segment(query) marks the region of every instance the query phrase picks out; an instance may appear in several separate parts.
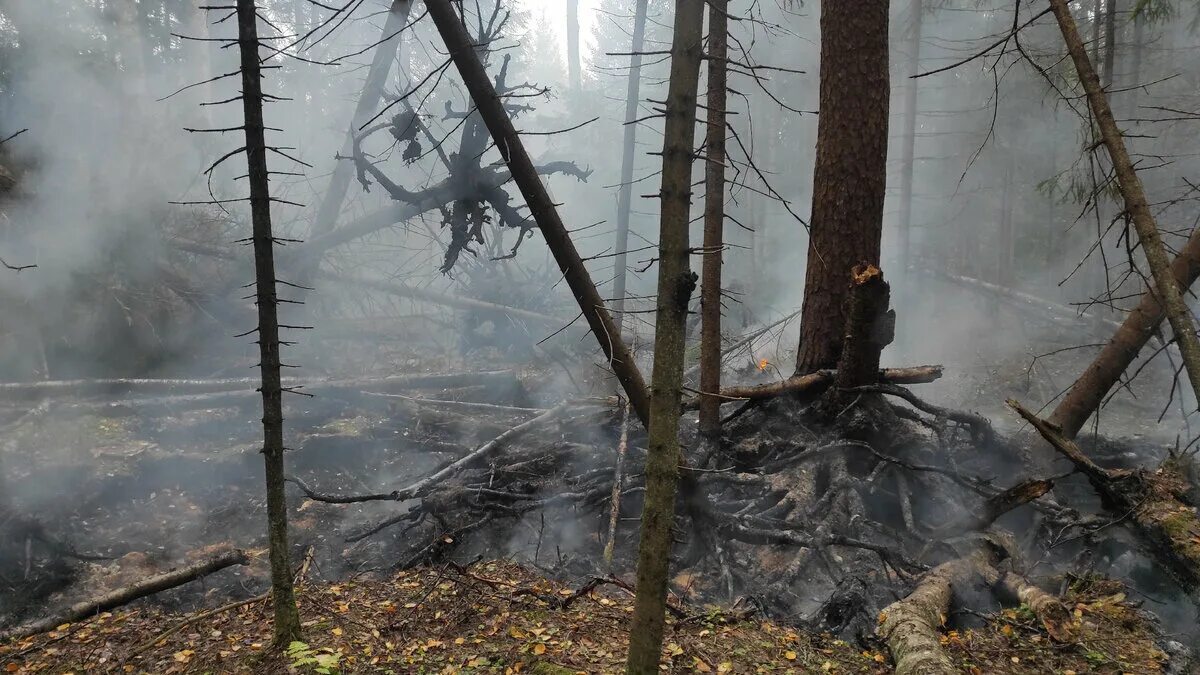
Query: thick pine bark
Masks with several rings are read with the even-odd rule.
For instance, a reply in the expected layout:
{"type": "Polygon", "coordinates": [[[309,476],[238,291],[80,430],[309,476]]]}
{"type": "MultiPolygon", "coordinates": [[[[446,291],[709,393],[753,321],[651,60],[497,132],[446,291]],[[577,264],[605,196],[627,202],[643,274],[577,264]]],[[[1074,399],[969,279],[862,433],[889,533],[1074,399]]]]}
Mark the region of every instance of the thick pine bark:
{"type": "Polygon", "coordinates": [[[264,438],[263,452],[265,463],[269,550],[274,611],[274,643],[285,645],[301,636],[300,621],[294,594],[292,574],[289,558],[285,486],[280,345],[269,187],[259,55],[255,0],[238,0],[237,5],[242,81],[242,90],[251,209],[260,359],[264,438]]]}
{"type": "Polygon", "coordinates": [[[636,149],[638,108],[640,99],[641,69],[649,0],[637,0],[631,51],[632,53],[626,100],[621,177],[618,204],[614,267],[613,305],[618,330],[623,328],[628,270],[627,256],[630,220],[632,207],[633,177],[636,149]]]}
{"type": "MultiPolygon", "coordinates": [[[[381,39],[385,40],[376,49],[344,143],[340,152],[341,157],[350,158],[353,154],[353,136],[366,121],[375,114],[380,102],[386,82],[402,38],[401,31],[407,23],[412,5],[412,0],[394,0],[383,27],[381,39]]],[[[308,238],[314,239],[334,230],[355,171],[354,163],[346,158],[338,161],[322,199],[308,238]]],[[[315,256],[306,260],[298,278],[298,284],[308,286],[319,266],[319,257],[315,256]]]]}
{"type": "Polygon", "coordinates": [[[918,112],[917,108],[920,79],[918,80],[923,22],[923,0],[910,0],[907,47],[908,65],[904,96],[904,133],[902,141],[900,207],[898,234],[898,253],[900,278],[907,276],[910,254],[913,191],[915,166],[915,145],[918,112]]]}
{"type": "Polygon", "coordinates": [[[678,438],[688,304],[697,280],[690,268],[689,231],[691,196],[691,181],[704,8],[705,0],[678,0],[676,7],[670,80],[665,115],[659,244],[657,311],[647,460],[645,470],[645,494],[637,571],[636,595],[626,672],[632,675],[658,674],[664,628],[667,586],[676,488],[681,454],[678,438]]]}
{"type": "Polygon", "coordinates": [[[706,166],[701,299],[700,387],[702,393],[699,411],[700,432],[710,439],[720,435],[721,336],[722,300],[721,294],[725,206],[726,116],[727,98],[728,0],[710,0],[708,51],[707,136],[705,147],[706,166]]]}
{"type": "Polygon", "coordinates": [[[807,268],[796,373],[803,374],[835,366],[841,347],[851,269],[860,262],[879,266],[886,173],[889,98],[888,45],[888,0],[865,0],[861,2],[826,2],[821,4],[821,26],[820,111],[807,268]]]}
{"type": "Polygon", "coordinates": [[[1196,400],[1200,402],[1200,345],[1190,313],[1185,303],[1139,177],[1135,170],[1105,93],[1081,39],[1067,0],[1050,0],[1050,4],[1085,91],[1103,142],[1108,151],[1127,212],[1132,220],[1154,281],[1153,291],[1161,303],[1173,330],[1196,400]]]}
{"type": "Polygon", "coordinates": [[[579,11],[579,0],[567,0],[567,34],[569,86],[573,92],[578,92],[581,86],[580,40],[579,11]]]}
{"type": "Polygon", "coordinates": [[[627,395],[631,406],[647,429],[650,422],[650,399],[645,382],[595,286],[509,116],[472,44],[471,40],[449,0],[426,0],[426,6],[484,122],[526,201],[528,207],[593,333],[627,395]]]}

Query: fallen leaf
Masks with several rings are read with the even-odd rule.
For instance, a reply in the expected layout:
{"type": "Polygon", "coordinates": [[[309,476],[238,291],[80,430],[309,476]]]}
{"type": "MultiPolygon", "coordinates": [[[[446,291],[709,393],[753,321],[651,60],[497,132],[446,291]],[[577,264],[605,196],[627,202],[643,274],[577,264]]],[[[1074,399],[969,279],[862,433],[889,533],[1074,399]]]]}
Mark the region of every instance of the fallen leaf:
{"type": "Polygon", "coordinates": [[[784,653],[784,658],[788,660],[795,660],[797,657],[797,652],[789,650],[784,653]]]}
{"type": "Polygon", "coordinates": [[[331,631],[333,635],[337,636],[341,636],[343,633],[343,629],[339,627],[334,627],[331,631]]]}
{"type": "Polygon", "coordinates": [[[543,655],[546,651],[546,647],[543,643],[538,643],[534,645],[532,650],[535,655],[543,655]]]}

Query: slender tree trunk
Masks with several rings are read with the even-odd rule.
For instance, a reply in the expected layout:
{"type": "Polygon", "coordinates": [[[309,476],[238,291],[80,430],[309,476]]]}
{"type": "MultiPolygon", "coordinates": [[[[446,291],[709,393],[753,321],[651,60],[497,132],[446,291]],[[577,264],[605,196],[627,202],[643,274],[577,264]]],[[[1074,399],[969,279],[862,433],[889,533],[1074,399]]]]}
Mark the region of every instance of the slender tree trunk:
{"type": "Polygon", "coordinates": [[[1173,330],[1196,400],[1200,402],[1200,345],[1190,313],[1185,303],[1152,213],[1149,207],[1142,184],[1135,170],[1105,94],[1089,59],[1066,0],[1049,0],[1085,90],[1103,141],[1108,150],[1127,211],[1131,217],[1154,281],[1153,291],[1162,305],[1173,330]]]}
{"type": "Polygon", "coordinates": [[[626,670],[630,675],[658,674],[664,628],[667,584],[672,539],[671,530],[681,454],[678,438],[685,343],[685,329],[689,300],[697,280],[690,268],[689,230],[697,97],[705,0],[678,0],[676,4],[670,80],[665,115],[659,246],[657,306],[648,452],[645,470],[645,493],[637,570],[636,595],[626,670]]]}
{"type": "Polygon", "coordinates": [[[569,86],[573,92],[578,92],[581,86],[580,39],[579,10],[579,0],[567,0],[567,38],[569,86]]]}
{"type": "MultiPolygon", "coordinates": [[[[377,47],[341,151],[339,156],[350,157],[353,153],[353,136],[366,121],[376,114],[390,70],[402,40],[401,31],[408,22],[412,5],[412,0],[394,0],[382,29],[381,44],[377,47]]],[[[354,162],[347,160],[338,160],[320,204],[309,235],[310,240],[325,234],[334,229],[355,171],[354,162]]],[[[297,284],[309,286],[320,260],[317,255],[306,261],[297,278],[297,284]]]]}
{"type": "Polygon", "coordinates": [[[285,485],[280,345],[269,187],[256,13],[255,0],[237,0],[243,102],[255,265],[255,275],[264,435],[263,453],[265,462],[269,549],[274,610],[274,635],[276,644],[285,645],[301,636],[300,623],[294,592],[289,555],[285,485]]]}
{"type": "Polygon", "coordinates": [[[480,114],[522,194],[530,211],[600,346],[625,391],[631,406],[645,427],[650,425],[650,401],[645,382],[628,347],[622,339],[559,215],[478,55],[471,40],[449,0],[426,0],[426,6],[480,114]]]}
{"type": "Polygon", "coordinates": [[[841,347],[851,269],[860,263],[879,266],[886,173],[889,98],[888,43],[888,0],[864,0],[860,2],[825,2],[821,4],[820,110],[807,269],[796,373],[804,374],[836,366],[841,347]]]}
{"type": "Polygon", "coordinates": [[[708,44],[708,70],[706,164],[701,300],[700,389],[699,426],[701,433],[713,440],[720,435],[721,336],[722,296],[723,227],[725,214],[726,110],[727,104],[728,0],[710,0],[708,44]]]}
{"type": "Polygon", "coordinates": [[[898,251],[900,279],[905,277],[910,260],[910,253],[913,189],[915,168],[915,146],[917,123],[917,109],[920,80],[915,78],[919,71],[923,21],[923,0],[910,0],[910,20],[907,46],[908,65],[904,96],[904,121],[905,127],[902,145],[900,212],[898,251]]]}
{"type": "Polygon", "coordinates": [[[1117,23],[1118,9],[1116,0],[1107,0],[1105,14],[1105,36],[1103,76],[1103,86],[1108,89],[1114,84],[1114,75],[1115,57],[1117,49],[1117,23]]]}
{"type": "Polygon", "coordinates": [[[631,63],[627,90],[620,189],[619,189],[614,269],[613,303],[617,328],[621,330],[623,326],[628,268],[627,256],[630,220],[632,206],[633,176],[636,153],[637,122],[640,94],[642,59],[641,52],[644,47],[644,42],[649,0],[638,0],[635,11],[631,63]]]}

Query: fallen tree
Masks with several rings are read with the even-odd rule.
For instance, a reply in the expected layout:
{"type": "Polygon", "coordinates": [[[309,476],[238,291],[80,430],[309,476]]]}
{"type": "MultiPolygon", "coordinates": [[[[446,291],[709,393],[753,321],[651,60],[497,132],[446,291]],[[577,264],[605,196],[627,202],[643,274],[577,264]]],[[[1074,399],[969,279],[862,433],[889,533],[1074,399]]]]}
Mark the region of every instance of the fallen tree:
{"type": "Polygon", "coordinates": [[[48,631],[60,625],[80,620],[122,606],[131,602],[193,581],[231,566],[248,564],[249,558],[245,552],[235,549],[159,575],[153,576],[94,598],[76,603],[59,613],[0,633],[0,642],[48,631]]]}

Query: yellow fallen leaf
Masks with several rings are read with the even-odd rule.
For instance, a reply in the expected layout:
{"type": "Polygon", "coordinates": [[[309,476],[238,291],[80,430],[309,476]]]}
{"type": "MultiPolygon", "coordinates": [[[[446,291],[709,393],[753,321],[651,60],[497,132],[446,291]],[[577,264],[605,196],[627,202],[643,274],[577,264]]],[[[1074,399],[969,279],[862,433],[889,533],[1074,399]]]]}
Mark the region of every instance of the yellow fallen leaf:
{"type": "Polygon", "coordinates": [[[70,628],[71,624],[69,623],[63,623],[55,628],[56,631],[64,631],[70,628]]]}
{"type": "Polygon", "coordinates": [[[694,657],[693,668],[698,672],[712,672],[711,667],[707,665],[707,663],[698,657],[694,657]]]}
{"type": "Polygon", "coordinates": [[[454,640],[454,644],[459,645],[461,645],[465,643],[465,639],[461,637],[459,637],[454,640]]]}
{"type": "Polygon", "coordinates": [[[543,643],[538,643],[534,645],[532,650],[535,655],[543,655],[546,651],[546,647],[543,643]]]}
{"type": "Polygon", "coordinates": [[[784,658],[788,660],[795,660],[797,657],[797,652],[789,650],[784,653],[784,658]]]}
{"type": "Polygon", "coordinates": [[[733,666],[732,662],[727,662],[719,663],[717,671],[719,673],[729,673],[733,671],[733,666]]]}
{"type": "Polygon", "coordinates": [[[667,647],[668,653],[673,656],[677,656],[683,654],[684,650],[676,643],[669,643],[667,647]]]}
{"type": "Polygon", "coordinates": [[[873,657],[874,661],[882,664],[886,662],[886,658],[880,653],[876,653],[873,657]]]}
{"type": "Polygon", "coordinates": [[[331,630],[332,634],[336,636],[340,636],[343,635],[343,629],[339,627],[336,627],[331,630]]]}
{"type": "Polygon", "coordinates": [[[517,627],[513,626],[509,628],[509,633],[512,638],[520,640],[526,638],[526,634],[517,627]]]}

